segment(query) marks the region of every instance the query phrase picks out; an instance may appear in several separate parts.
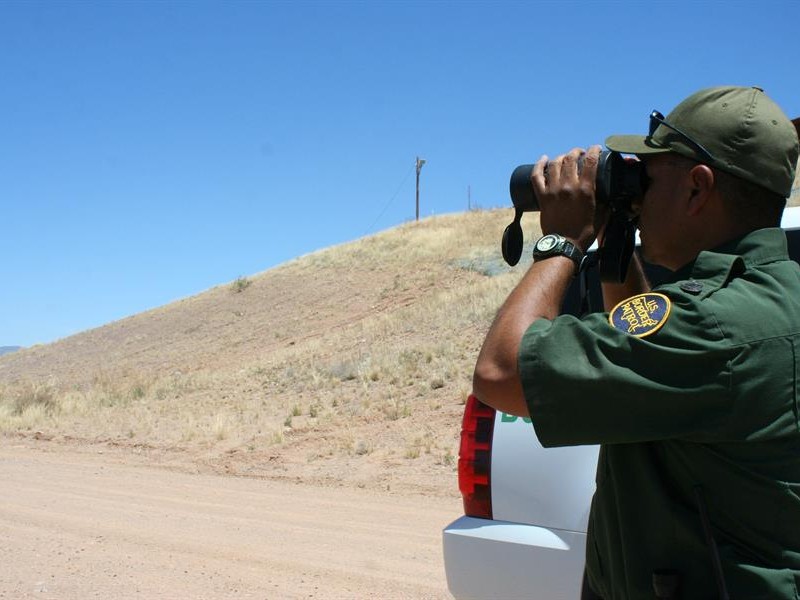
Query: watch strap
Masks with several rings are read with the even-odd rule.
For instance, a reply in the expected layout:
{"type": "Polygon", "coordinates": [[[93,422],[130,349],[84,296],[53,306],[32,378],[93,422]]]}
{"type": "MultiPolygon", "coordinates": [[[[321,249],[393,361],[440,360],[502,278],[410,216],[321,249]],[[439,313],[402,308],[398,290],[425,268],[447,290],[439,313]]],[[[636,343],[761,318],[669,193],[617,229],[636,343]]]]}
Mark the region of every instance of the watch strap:
{"type": "Polygon", "coordinates": [[[586,256],[580,248],[568,239],[562,236],[555,234],[550,234],[557,238],[557,242],[553,247],[546,251],[541,252],[537,251],[538,241],[534,248],[533,255],[534,261],[546,259],[555,256],[565,256],[573,261],[576,267],[576,274],[582,271],[586,261],[586,256]]]}

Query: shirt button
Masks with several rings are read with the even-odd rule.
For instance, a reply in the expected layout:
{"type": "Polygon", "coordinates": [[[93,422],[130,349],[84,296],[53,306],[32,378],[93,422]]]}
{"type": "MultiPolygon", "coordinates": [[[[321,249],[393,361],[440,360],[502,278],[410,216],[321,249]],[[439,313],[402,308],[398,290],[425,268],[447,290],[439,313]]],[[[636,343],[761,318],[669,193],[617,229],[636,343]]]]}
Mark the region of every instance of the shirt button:
{"type": "Polygon", "coordinates": [[[701,292],[703,288],[703,284],[702,283],[692,279],[682,282],[679,286],[682,291],[693,294],[697,294],[701,292]]]}

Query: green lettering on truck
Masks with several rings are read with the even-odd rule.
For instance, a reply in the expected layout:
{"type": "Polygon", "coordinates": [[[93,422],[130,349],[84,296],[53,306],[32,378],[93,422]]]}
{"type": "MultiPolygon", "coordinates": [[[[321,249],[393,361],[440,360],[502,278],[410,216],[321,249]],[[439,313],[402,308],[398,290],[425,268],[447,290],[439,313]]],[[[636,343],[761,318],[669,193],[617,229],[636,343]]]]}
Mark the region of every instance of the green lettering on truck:
{"type": "MultiPolygon", "coordinates": [[[[506,423],[511,423],[516,421],[519,417],[505,413],[501,413],[501,422],[506,423]]],[[[522,420],[527,423],[532,423],[531,417],[523,417],[522,420]]]]}

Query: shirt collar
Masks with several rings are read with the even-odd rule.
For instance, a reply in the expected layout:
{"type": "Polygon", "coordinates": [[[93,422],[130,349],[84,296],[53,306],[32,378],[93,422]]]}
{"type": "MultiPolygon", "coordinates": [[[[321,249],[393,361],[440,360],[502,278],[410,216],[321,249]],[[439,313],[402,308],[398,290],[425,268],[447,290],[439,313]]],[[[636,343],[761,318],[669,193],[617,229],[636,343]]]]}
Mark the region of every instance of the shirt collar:
{"type": "Polygon", "coordinates": [[[730,272],[737,259],[742,260],[745,267],[749,267],[775,261],[788,259],[788,251],[786,235],[781,228],[767,228],[753,231],[743,236],[727,242],[711,250],[701,251],[697,258],[674,272],[668,278],[669,282],[675,282],[691,278],[700,279],[706,279],[717,274],[730,272]]]}

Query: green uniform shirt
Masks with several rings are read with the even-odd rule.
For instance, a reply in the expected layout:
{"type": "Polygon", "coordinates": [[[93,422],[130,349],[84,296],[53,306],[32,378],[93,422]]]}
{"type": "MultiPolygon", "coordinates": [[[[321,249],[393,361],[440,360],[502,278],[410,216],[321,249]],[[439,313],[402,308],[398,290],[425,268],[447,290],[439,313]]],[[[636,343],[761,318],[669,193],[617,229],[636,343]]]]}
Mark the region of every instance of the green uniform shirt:
{"type": "Polygon", "coordinates": [[[641,338],[610,321],[606,312],[579,319],[569,316],[536,321],[525,334],[519,352],[520,375],[537,436],[544,446],[602,444],[587,541],[587,570],[592,587],[606,600],[654,598],[652,575],[655,570],[675,570],[681,574],[683,598],[717,598],[710,552],[704,536],[695,488],[700,485],[731,598],[800,598],[800,431],[798,388],[800,352],[800,268],[788,258],[785,233],[779,229],[762,229],[714,251],[706,251],[676,275],[675,280],[654,290],[670,299],[670,311],[653,333],[641,338]]]}

